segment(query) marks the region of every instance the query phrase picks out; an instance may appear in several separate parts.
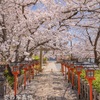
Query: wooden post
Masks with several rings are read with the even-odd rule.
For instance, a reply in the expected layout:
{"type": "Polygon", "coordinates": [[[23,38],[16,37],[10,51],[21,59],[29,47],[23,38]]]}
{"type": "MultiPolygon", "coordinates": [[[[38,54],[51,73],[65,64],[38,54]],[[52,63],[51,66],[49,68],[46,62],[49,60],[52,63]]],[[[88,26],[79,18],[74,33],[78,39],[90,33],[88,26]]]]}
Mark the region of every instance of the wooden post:
{"type": "Polygon", "coordinates": [[[92,79],[89,83],[90,91],[90,100],[93,100],[92,89],[92,79]]]}
{"type": "Polygon", "coordinates": [[[87,100],[90,100],[89,91],[90,91],[89,84],[86,84],[87,90],[87,100]]]}
{"type": "Polygon", "coordinates": [[[71,67],[70,69],[71,71],[71,77],[72,89],[74,88],[74,68],[71,67]]]}
{"type": "Polygon", "coordinates": [[[31,70],[32,78],[33,80],[34,78],[34,63],[32,66],[32,72],[31,70]]]}
{"type": "Polygon", "coordinates": [[[81,95],[83,99],[84,95],[84,81],[85,80],[81,79],[81,93],[83,95],[81,95]]]}
{"type": "Polygon", "coordinates": [[[87,86],[86,85],[87,83],[85,81],[84,86],[85,94],[84,98],[87,99],[87,86]]]}
{"type": "Polygon", "coordinates": [[[17,81],[18,83],[17,79],[17,75],[13,76],[15,77],[14,80],[15,78],[14,85],[14,92],[15,100],[16,100],[17,88],[17,83],[18,85],[17,81]]]}
{"type": "Polygon", "coordinates": [[[80,74],[78,74],[78,90],[79,100],[80,98],[80,74]]]}
{"type": "Polygon", "coordinates": [[[16,97],[18,85],[18,78],[17,78],[19,73],[19,69],[18,66],[13,66],[13,69],[12,73],[14,76],[14,96],[15,96],[14,100],[16,100],[16,97]]]}

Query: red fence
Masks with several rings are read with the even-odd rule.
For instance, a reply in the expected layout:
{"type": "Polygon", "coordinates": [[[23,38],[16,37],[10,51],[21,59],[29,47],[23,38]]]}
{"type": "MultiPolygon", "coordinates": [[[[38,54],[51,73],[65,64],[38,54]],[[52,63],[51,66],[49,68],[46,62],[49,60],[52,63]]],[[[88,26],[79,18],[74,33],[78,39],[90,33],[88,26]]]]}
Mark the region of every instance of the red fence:
{"type": "MultiPolygon", "coordinates": [[[[80,85],[81,85],[81,88],[80,88],[80,97],[82,98],[80,100],[89,100],[90,97],[89,97],[89,84],[84,79],[81,79],[81,84],[80,85]]],[[[96,89],[93,89],[93,100],[100,100],[100,93],[97,92],[96,89]]],[[[74,74],[74,88],[75,90],[78,90],[78,76],[76,74],[74,74]]],[[[70,71],[70,79],[72,79],[72,75],[70,71]]],[[[70,80],[71,81],[71,80],[70,80]]]]}

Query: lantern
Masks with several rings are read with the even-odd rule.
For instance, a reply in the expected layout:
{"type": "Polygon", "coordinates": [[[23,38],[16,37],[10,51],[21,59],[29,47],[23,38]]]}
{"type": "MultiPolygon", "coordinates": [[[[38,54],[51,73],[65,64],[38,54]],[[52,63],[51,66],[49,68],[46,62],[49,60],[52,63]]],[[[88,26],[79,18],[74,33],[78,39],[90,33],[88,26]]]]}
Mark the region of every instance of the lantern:
{"type": "Polygon", "coordinates": [[[13,72],[18,72],[19,71],[18,66],[14,66],[13,68],[13,72]]]}
{"type": "Polygon", "coordinates": [[[17,78],[19,73],[19,69],[18,65],[17,67],[18,63],[14,62],[12,63],[11,64],[13,68],[12,69],[12,73],[14,76],[14,81],[15,79],[14,84],[14,94],[16,100],[17,89],[18,83],[18,78],[17,78]]]}
{"type": "Polygon", "coordinates": [[[77,66],[76,67],[76,73],[78,76],[78,90],[79,100],[80,98],[80,75],[82,72],[83,66],[79,66],[81,65],[77,66]]]}
{"type": "Polygon", "coordinates": [[[84,66],[76,66],[76,71],[77,75],[80,74],[81,74],[83,67],[84,66]]]}
{"type": "Polygon", "coordinates": [[[29,74],[29,82],[31,82],[31,76],[32,68],[31,61],[28,66],[29,74]]]}
{"type": "Polygon", "coordinates": [[[86,78],[88,79],[92,78],[90,79],[94,79],[94,70],[90,69],[91,70],[86,70],[86,78]]]}
{"type": "Polygon", "coordinates": [[[74,64],[70,64],[70,68],[73,69],[75,68],[74,64]]]}
{"type": "MultiPolygon", "coordinates": [[[[26,80],[27,82],[26,76],[26,72],[27,72],[29,68],[27,64],[24,64],[23,68],[24,72],[24,90],[26,87],[26,80]]],[[[26,63],[26,62],[25,61],[25,63],[26,63]]]]}
{"type": "Polygon", "coordinates": [[[18,67],[19,63],[15,62],[14,62],[10,65],[12,65],[12,72],[14,76],[19,74],[19,65],[18,67]]]}
{"type": "Polygon", "coordinates": [[[88,81],[90,89],[90,100],[93,100],[92,92],[93,94],[92,89],[92,83],[94,79],[95,81],[94,74],[94,70],[92,69],[87,69],[86,72],[86,78],[88,81]]]}

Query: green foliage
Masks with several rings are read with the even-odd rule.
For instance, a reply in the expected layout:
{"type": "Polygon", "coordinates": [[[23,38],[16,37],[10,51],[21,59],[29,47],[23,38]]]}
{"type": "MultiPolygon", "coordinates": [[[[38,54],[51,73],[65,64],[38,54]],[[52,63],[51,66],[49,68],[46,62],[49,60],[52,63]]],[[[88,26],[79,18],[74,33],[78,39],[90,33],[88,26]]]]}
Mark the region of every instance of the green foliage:
{"type": "Polygon", "coordinates": [[[100,93],[100,70],[99,70],[95,72],[95,78],[96,78],[93,82],[93,86],[97,91],[98,92],[100,93]]]}
{"type": "Polygon", "coordinates": [[[7,79],[9,84],[12,88],[14,81],[14,76],[9,76],[8,74],[7,79]]]}
{"type": "Polygon", "coordinates": [[[21,74],[24,74],[24,70],[21,70],[21,74]]]}
{"type": "Polygon", "coordinates": [[[47,62],[47,58],[45,58],[47,57],[43,58],[43,63],[46,63],[47,62]]]}
{"type": "Polygon", "coordinates": [[[85,77],[85,70],[82,70],[81,77],[83,80],[85,77]]]}
{"type": "Polygon", "coordinates": [[[40,59],[39,56],[34,56],[34,60],[39,60],[40,59]]]}
{"type": "Polygon", "coordinates": [[[10,86],[12,87],[14,82],[14,76],[10,76],[9,71],[7,70],[4,71],[4,76],[5,76],[10,86]]]}
{"type": "Polygon", "coordinates": [[[7,77],[9,73],[8,70],[5,70],[4,72],[4,76],[7,77]]]}
{"type": "Polygon", "coordinates": [[[35,60],[39,60],[41,58],[37,55],[32,55],[32,59],[35,60]]]}

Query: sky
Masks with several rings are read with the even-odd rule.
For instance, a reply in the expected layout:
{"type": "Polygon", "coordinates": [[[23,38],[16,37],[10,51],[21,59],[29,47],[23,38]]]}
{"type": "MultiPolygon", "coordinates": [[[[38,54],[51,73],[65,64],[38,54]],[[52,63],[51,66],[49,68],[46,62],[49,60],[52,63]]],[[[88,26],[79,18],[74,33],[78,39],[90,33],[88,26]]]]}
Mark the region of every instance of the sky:
{"type": "Polygon", "coordinates": [[[32,7],[32,10],[35,10],[42,9],[42,10],[46,8],[46,7],[42,2],[38,2],[37,4],[32,7]]]}
{"type": "MultiPolygon", "coordinates": [[[[31,10],[36,10],[41,9],[42,10],[46,9],[46,7],[41,1],[39,2],[31,8],[33,9],[31,10]]],[[[55,3],[61,5],[62,6],[66,6],[66,2],[63,0],[54,0],[55,3]]]]}
{"type": "MultiPolygon", "coordinates": [[[[35,4],[37,5],[32,6],[32,8],[31,9],[35,11],[39,9],[41,9],[43,12],[46,8],[46,6],[40,1],[35,4]]],[[[61,5],[62,6],[66,6],[66,2],[63,0],[54,0],[55,3],[61,5]]],[[[72,29],[71,29],[68,31],[72,34],[75,33],[76,30],[72,29]]],[[[73,39],[73,42],[77,41],[77,39],[73,39]]],[[[79,32],[78,33],[79,35],[79,32]]]]}

